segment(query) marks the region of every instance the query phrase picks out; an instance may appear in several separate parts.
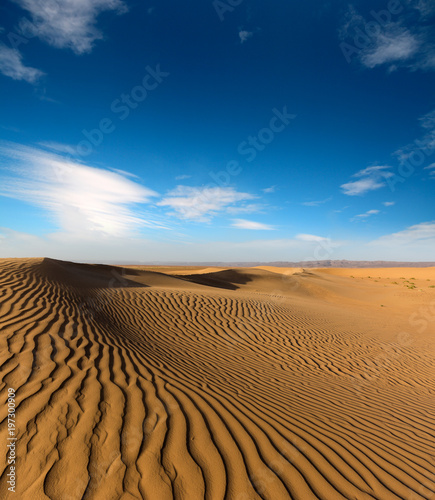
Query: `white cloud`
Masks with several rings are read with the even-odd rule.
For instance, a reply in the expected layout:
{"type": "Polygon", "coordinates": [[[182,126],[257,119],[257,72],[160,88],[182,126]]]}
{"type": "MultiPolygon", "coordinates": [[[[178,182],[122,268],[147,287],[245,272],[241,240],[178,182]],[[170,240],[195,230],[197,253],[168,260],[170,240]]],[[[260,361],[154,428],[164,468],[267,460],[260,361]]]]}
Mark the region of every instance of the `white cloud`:
{"type": "Polygon", "coordinates": [[[357,215],[352,218],[351,221],[353,221],[361,219],[365,219],[373,215],[379,214],[380,212],[379,210],[373,209],[372,210],[368,210],[368,211],[362,214],[357,215]]]}
{"type": "Polygon", "coordinates": [[[417,244],[422,245],[431,245],[433,249],[435,242],[435,221],[430,221],[411,226],[402,231],[381,237],[370,244],[375,245],[385,245],[393,248],[397,246],[406,245],[413,245],[417,244]]]}
{"type": "Polygon", "coordinates": [[[247,220],[243,219],[233,219],[233,222],[232,227],[243,229],[254,230],[271,230],[275,229],[272,226],[265,224],[257,222],[247,220]]]}
{"type": "Polygon", "coordinates": [[[361,60],[364,65],[369,68],[373,68],[379,65],[390,63],[396,63],[408,60],[416,54],[419,48],[420,44],[416,36],[410,33],[407,29],[394,25],[385,33],[380,33],[376,38],[372,47],[364,51],[361,56],[361,60]]]}
{"type": "Polygon", "coordinates": [[[383,187],[385,184],[379,180],[371,178],[368,178],[340,185],[343,190],[344,194],[352,196],[364,194],[369,191],[375,190],[383,187]]]}
{"type": "Polygon", "coordinates": [[[271,186],[269,187],[262,190],[262,191],[267,194],[274,193],[276,190],[276,186],[271,186]]]}
{"type": "Polygon", "coordinates": [[[353,175],[356,177],[362,177],[367,176],[376,175],[382,172],[391,168],[390,166],[371,166],[361,170],[355,174],[353,175]]]}
{"type": "Polygon", "coordinates": [[[302,205],[307,206],[318,206],[328,202],[332,200],[332,197],[330,197],[324,200],[316,201],[303,202],[302,205]]]}
{"type": "Polygon", "coordinates": [[[347,183],[340,186],[345,194],[351,196],[361,195],[373,190],[381,188],[385,186],[385,179],[392,177],[392,173],[387,171],[392,167],[386,166],[371,166],[373,167],[368,167],[354,174],[353,177],[359,177],[359,180],[347,183]]]}
{"type": "Polygon", "coordinates": [[[37,144],[42,147],[48,149],[57,153],[60,153],[72,155],[72,156],[77,155],[77,151],[75,147],[69,144],[60,143],[53,141],[41,141],[43,142],[38,142],[37,144]]]}
{"type": "Polygon", "coordinates": [[[433,0],[407,0],[408,4],[409,4],[415,9],[420,12],[421,16],[424,18],[429,17],[435,13],[435,6],[433,2],[433,0]]]}
{"type": "Polygon", "coordinates": [[[227,208],[227,212],[230,214],[248,213],[261,212],[265,207],[266,206],[262,204],[253,203],[249,204],[243,204],[240,206],[232,206],[227,208]]]}
{"type": "Polygon", "coordinates": [[[156,204],[160,206],[167,206],[175,210],[171,214],[183,219],[187,219],[207,222],[218,212],[226,211],[230,207],[239,202],[256,198],[252,195],[247,193],[239,193],[233,188],[209,187],[192,187],[179,185],[173,190],[167,193],[163,200],[156,204]]]}
{"type": "Polygon", "coordinates": [[[379,17],[371,11],[370,16],[366,19],[356,11],[354,7],[350,6],[346,15],[346,20],[340,31],[340,36],[344,42],[342,46],[343,53],[349,62],[355,55],[366,68],[374,68],[385,64],[391,72],[401,67],[412,70],[428,70],[435,69],[435,46],[433,42],[434,34],[428,20],[435,12],[433,5],[427,0],[416,1],[412,0],[406,0],[409,6],[414,12],[402,8],[402,15],[388,14],[390,19],[386,21],[384,13],[379,17]]]}
{"type": "Polygon", "coordinates": [[[184,180],[192,177],[191,175],[183,174],[181,175],[179,175],[174,178],[177,180],[184,180]]]}
{"type": "Polygon", "coordinates": [[[247,41],[251,36],[252,38],[253,33],[245,30],[241,30],[240,32],[239,30],[239,36],[241,43],[243,43],[247,41]]]}
{"type": "Polygon", "coordinates": [[[68,48],[79,54],[91,51],[95,41],[104,38],[101,32],[96,26],[97,17],[101,13],[107,11],[117,11],[117,13],[123,13],[127,11],[126,5],[120,0],[15,0],[22,8],[30,13],[32,21],[24,20],[21,24],[21,29],[26,32],[38,37],[53,46],[59,48],[68,48]]]}
{"type": "Polygon", "coordinates": [[[415,140],[411,143],[404,146],[393,153],[398,159],[401,164],[406,163],[408,159],[415,155],[417,158],[423,156],[429,157],[433,152],[435,148],[435,109],[419,119],[421,125],[425,130],[424,135],[420,138],[415,140]]]}
{"type": "Polygon", "coordinates": [[[22,56],[18,49],[10,48],[0,43],[0,72],[9,77],[15,80],[23,80],[29,83],[35,83],[44,73],[38,69],[23,65],[22,56]]]}
{"type": "Polygon", "coordinates": [[[61,156],[34,148],[3,142],[0,146],[0,154],[8,160],[11,175],[1,178],[0,195],[22,200],[45,209],[53,216],[58,226],[68,233],[81,234],[103,234],[115,236],[125,235],[143,226],[154,227],[163,227],[159,222],[141,212],[132,209],[132,205],[148,203],[157,193],[114,172],[93,167],[67,160],[61,156]]]}
{"type": "Polygon", "coordinates": [[[395,202],[394,201],[390,202],[383,202],[383,204],[386,208],[387,207],[395,205],[395,202]]]}
{"type": "Polygon", "coordinates": [[[309,242],[325,242],[329,240],[328,238],[323,237],[314,235],[306,234],[298,234],[296,237],[297,240],[309,242]]]}

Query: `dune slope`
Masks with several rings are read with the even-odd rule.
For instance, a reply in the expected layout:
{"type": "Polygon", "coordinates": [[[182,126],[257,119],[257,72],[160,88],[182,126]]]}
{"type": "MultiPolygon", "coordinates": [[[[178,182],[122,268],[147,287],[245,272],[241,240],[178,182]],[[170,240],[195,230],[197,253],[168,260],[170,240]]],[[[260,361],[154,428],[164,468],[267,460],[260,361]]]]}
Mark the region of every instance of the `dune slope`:
{"type": "Polygon", "coordinates": [[[328,499],[435,499],[435,376],[434,371],[435,293],[426,280],[435,278],[433,269],[419,275],[421,292],[391,284],[387,272],[380,283],[343,273],[295,270],[285,274],[268,269],[224,269],[165,273],[142,269],[84,265],[36,259],[0,261],[0,358],[2,404],[0,408],[0,438],[6,451],[8,388],[15,388],[17,437],[17,494],[7,492],[7,462],[1,463],[0,498],[75,500],[82,499],[236,499],[328,499]]]}

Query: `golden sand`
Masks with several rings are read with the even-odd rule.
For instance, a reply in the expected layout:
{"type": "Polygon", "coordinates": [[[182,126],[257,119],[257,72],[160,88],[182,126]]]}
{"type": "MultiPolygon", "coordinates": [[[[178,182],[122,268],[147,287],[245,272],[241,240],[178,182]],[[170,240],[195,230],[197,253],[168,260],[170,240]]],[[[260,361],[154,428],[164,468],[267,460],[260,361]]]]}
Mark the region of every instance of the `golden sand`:
{"type": "Polygon", "coordinates": [[[116,499],[186,500],[375,499],[435,499],[435,362],[435,268],[365,269],[206,268],[128,267],[81,265],[47,259],[1,260],[0,265],[0,363],[1,369],[0,442],[6,459],[8,387],[16,390],[16,493],[8,492],[6,460],[2,462],[0,498],[43,500],[116,499]]]}

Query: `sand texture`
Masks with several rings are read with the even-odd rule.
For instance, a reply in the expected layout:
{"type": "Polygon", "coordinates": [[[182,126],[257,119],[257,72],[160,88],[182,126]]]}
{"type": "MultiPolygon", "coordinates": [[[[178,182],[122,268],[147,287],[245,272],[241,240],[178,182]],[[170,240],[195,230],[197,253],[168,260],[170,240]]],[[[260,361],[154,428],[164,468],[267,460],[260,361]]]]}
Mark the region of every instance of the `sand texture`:
{"type": "Polygon", "coordinates": [[[20,500],[139,499],[161,500],[342,499],[435,499],[435,268],[350,269],[163,267],[120,267],[75,264],[48,259],[0,260],[0,357],[1,375],[0,444],[3,454],[0,498],[20,500]],[[16,494],[7,491],[7,388],[16,390],[16,494]]]}

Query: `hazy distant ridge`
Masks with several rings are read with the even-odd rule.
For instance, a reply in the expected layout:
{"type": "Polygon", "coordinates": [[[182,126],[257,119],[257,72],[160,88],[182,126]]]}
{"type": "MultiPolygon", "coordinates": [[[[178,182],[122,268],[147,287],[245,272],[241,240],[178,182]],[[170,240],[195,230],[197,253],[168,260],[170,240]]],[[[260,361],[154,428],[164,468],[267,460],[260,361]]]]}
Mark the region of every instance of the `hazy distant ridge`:
{"type": "Polygon", "coordinates": [[[435,267],[435,262],[407,262],[385,261],[359,261],[337,260],[324,260],[320,261],[309,261],[289,262],[285,261],[267,262],[143,262],[139,263],[115,262],[110,262],[111,264],[138,265],[163,265],[186,266],[194,266],[196,265],[226,267],[250,267],[263,266],[288,267],[319,268],[363,268],[406,267],[435,267]]]}

